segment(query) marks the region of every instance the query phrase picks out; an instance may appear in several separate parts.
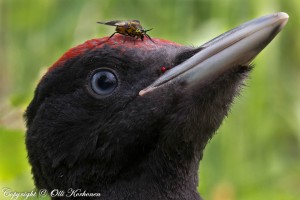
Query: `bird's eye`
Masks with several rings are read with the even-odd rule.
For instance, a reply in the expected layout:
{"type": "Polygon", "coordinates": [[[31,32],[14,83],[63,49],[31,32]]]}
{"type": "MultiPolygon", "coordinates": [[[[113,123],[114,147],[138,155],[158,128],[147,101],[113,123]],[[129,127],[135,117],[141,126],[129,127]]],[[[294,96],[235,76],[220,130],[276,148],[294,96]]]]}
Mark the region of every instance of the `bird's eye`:
{"type": "Polygon", "coordinates": [[[91,89],[98,95],[108,95],[112,93],[114,91],[118,84],[118,82],[117,78],[115,74],[109,70],[105,69],[101,69],[103,70],[97,71],[91,76],[90,85],[91,89]]]}

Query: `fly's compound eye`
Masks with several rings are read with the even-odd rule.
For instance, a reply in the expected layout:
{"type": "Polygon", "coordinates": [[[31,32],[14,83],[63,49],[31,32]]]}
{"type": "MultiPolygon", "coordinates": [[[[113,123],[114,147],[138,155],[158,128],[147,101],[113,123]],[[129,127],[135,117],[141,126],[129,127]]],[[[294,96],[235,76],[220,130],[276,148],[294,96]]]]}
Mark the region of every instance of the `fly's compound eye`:
{"type": "Polygon", "coordinates": [[[99,70],[98,70],[93,73],[92,74],[90,78],[90,82],[89,86],[92,92],[94,93],[98,96],[106,96],[112,94],[118,85],[118,79],[116,75],[111,71],[107,69],[101,69],[99,70]]]}

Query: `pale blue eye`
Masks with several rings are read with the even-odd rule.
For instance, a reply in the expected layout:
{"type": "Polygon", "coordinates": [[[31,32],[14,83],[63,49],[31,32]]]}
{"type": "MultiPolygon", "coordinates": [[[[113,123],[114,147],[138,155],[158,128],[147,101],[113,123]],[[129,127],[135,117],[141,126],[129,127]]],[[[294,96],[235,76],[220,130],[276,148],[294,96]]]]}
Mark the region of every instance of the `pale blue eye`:
{"type": "Polygon", "coordinates": [[[114,73],[111,72],[111,71],[104,69],[106,70],[101,70],[94,73],[91,78],[91,87],[94,92],[99,95],[106,95],[110,94],[114,91],[117,86],[118,83],[117,78],[114,73]]]}

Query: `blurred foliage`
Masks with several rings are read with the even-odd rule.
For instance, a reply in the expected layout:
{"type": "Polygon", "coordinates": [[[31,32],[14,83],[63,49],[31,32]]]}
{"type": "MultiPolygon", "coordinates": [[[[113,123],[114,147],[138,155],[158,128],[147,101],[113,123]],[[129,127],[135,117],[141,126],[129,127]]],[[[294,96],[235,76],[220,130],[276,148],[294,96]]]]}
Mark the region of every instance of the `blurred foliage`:
{"type": "MultiPolygon", "coordinates": [[[[199,190],[205,199],[220,200],[263,200],[267,199],[282,200],[298,200],[300,196],[300,66],[300,43],[299,38],[300,24],[300,1],[294,0],[284,1],[278,0],[252,1],[230,0],[166,0],[162,1],[130,0],[126,1],[114,0],[107,1],[101,0],[82,1],[78,0],[46,0],[42,1],[30,0],[0,0],[0,141],[0,188],[8,187],[16,191],[29,191],[34,188],[30,172],[30,167],[27,162],[24,140],[24,134],[25,130],[22,119],[22,113],[32,97],[35,86],[45,70],[69,48],[91,38],[102,37],[113,33],[112,27],[98,25],[94,22],[116,19],[139,19],[146,28],[154,28],[149,34],[153,37],[158,37],[189,45],[199,45],[209,39],[243,22],[262,15],[279,11],[286,11],[290,16],[289,23],[279,35],[254,61],[256,67],[240,97],[237,98],[230,114],[216,135],[207,146],[201,166],[199,190]]],[[[4,196],[0,190],[0,199],[4,196]]]]}

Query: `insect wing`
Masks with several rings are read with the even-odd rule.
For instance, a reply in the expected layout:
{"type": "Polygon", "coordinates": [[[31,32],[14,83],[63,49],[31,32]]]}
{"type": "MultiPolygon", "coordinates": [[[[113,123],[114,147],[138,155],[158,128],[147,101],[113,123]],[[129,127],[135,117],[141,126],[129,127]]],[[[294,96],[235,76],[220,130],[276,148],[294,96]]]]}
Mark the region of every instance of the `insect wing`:
{"type": "Polygon", "coordinates": [[[125,28],[130,28],[130,21],[120,21],[116,23],[116,26],[119,26],[125,28]]]}
{"type": "Polygon", "coordinates": [[[113,20],[113,21],[99,22],[96,23],[107,25],[114,26],[121,26],[119,24],[123,23],[126,21],[118,20],[113,20]]]}

